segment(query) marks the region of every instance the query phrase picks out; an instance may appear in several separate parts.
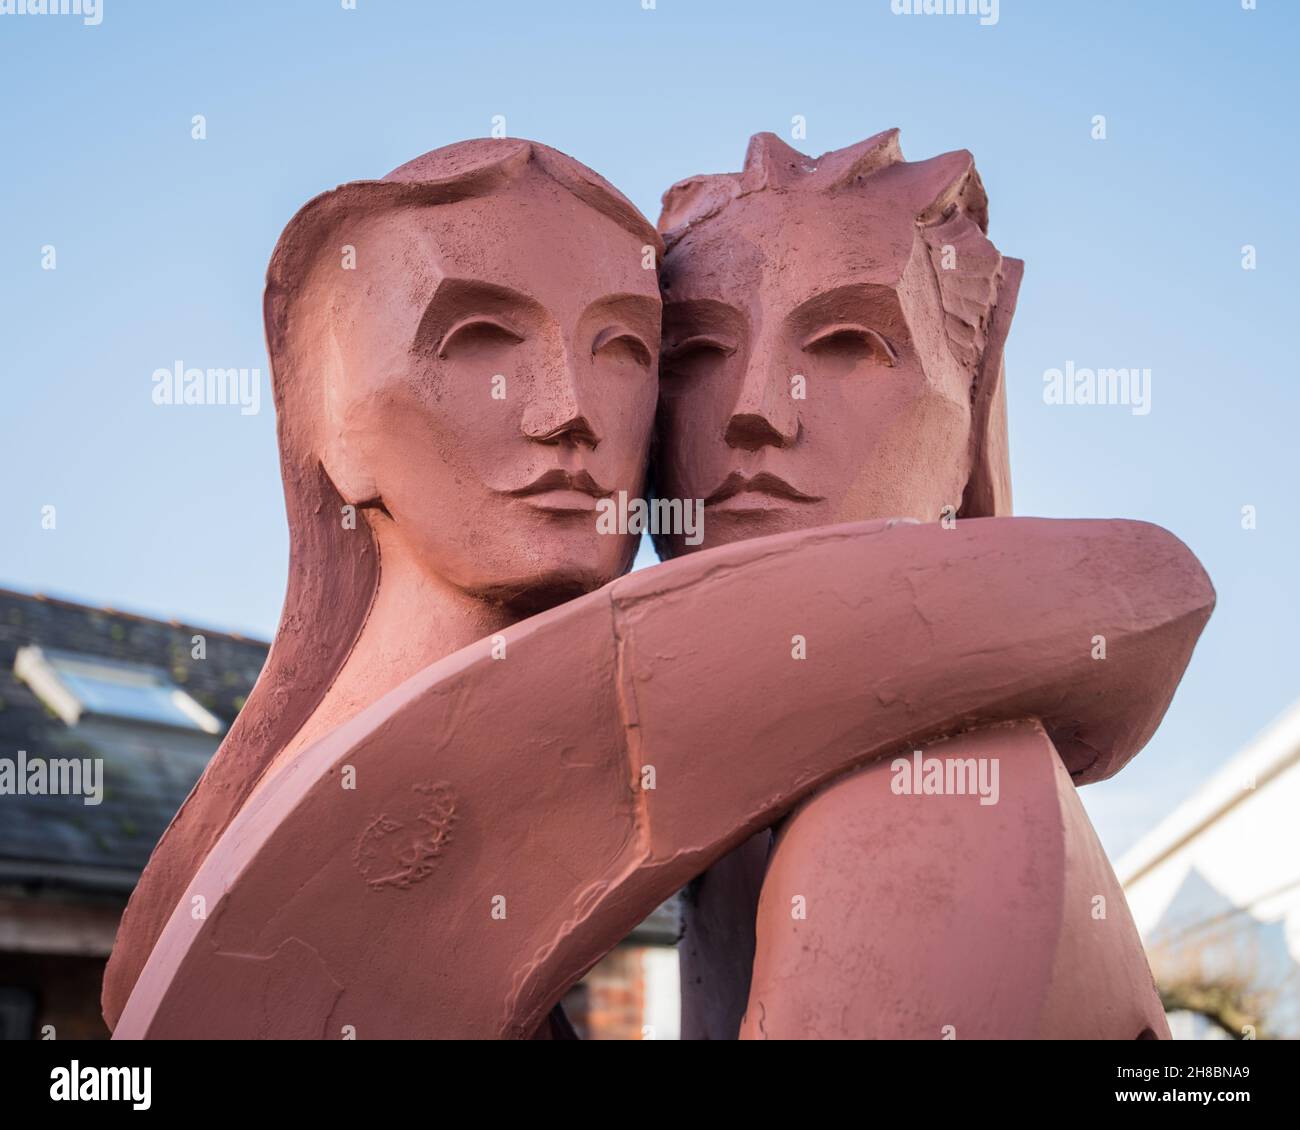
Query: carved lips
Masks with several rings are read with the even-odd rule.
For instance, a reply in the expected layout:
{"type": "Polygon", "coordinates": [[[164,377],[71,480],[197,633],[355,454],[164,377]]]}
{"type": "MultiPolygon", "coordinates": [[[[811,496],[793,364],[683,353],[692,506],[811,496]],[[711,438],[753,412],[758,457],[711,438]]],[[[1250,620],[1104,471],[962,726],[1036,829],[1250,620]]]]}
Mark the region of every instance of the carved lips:
{"type": "Polygon", "coordinates": [[[573,472],[563,468],[553,468],[546,471],[527,486],[507,493],[515,497],[522,498],[537,509],[555,513],[578,512],[595,512],[597,500],[608,496],[611,492],[602,486],[584,468],[573,472]]]}
{"type": "Polygon", "coordinates": [[[804,503],[820,501],[820,497],[807,494],[799,490],[772,472],[762,471],[750,477],[739,471],[731,471],[720,486],[705,499],[705,505],[726,512],[756,511],[761,512],[774,509],[774,499],[804,503]]]}

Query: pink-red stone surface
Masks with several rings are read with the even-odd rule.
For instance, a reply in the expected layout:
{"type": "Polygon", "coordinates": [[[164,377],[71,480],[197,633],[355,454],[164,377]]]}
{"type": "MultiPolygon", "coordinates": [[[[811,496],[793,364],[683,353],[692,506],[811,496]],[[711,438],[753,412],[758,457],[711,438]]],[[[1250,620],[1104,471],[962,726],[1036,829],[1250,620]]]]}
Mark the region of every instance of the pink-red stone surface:
{"type": "MultiPolygon", "coordinates": [[[[1146,741],[1163,711],[1212,600],[1208,582],[1185,546],[1158,528],[1139,523],[998,519],[940,525],[851,524],[737,543],[632,576],[505,630],[508,659],[495,659],[486,639],[435,663],[301,752],[246,803],[198,869],[171,916],[118,1025],[118,1036],[265,1036],[330,1038],[351,1024],[360,1036],[525,1036],[535,1030],[569,985],[671,892],[841,772],[969,727],[1037,717],[1076,780],[1112,773],[1146,741]],[[1077,641],[1085,623],[1109,634],[1112,658],[1097,663],[1077,641]],[[790,635],[798,629],[813,643],[804,662],[790,659],[790,635]],[[1028,556],[1037,564],[1028,576],[1016,563],[1028,556]]],[[[1073,889],[1070,869],[1053,889],[1073,889]]]]}
{"type": "Polygon", "coordinates": [[[1070,1039],[1169,1037],[1167,1025],[1128,906],[1053,744],[1036,722],[1020,722],[978,730],[926,746],[922,761],[998,763],[997,804],[984,805],[972,794],[905,795],[895,789],[899,772],[886,760],[816,795],[782,829],[764,879],[757,923],[757,956],[741,1038],[1070,1039]]]}
{"type": "Polygon", "coordinates": [[[293,555],[284,616],[266,669],[245,711],[156,851],[127,912],[105,981],[104,1010],[118,1037],[522,1037],[563,1032],[552,1011],[567,988],[661,901],[693,879],[683,951],[686,1036],[1123,1036],[1166,1033],[1135,930],[1073,788],[1116,772],[1158,725],[1214,600],[1204,571],[1174,537],[1145,523],[1010,519],[1002,355],[1022,268],[987,241],[987,203],[969,153],[904,163],[893,130],[814,161],[766,134],[753,139],[743,173],[690,179],[666,194],[661,239],[613,187],[555,150],[524,141],[470,141],[425,155],[379,181],[349,183],[308,203],[283,233],[268,272],[266,310],[293,555]],[[642,492],[658,396],[654,476],[660,496],[706,500],[703,553],[670,532],[657,540],[674,561],[624,579],[636,538],[596,533],[596,499],[642,492]],[[917,750],[1000,765],[1001,797],[899,796],[890,786],[895,761],[917,750]]]}
{"type": "Polygon", "coordinates": [[[436,149],[378,180],[348,183],[309,202],[284,230],[268,269],[265,309],[291,545],[288,593],[267,666],[238,721],[156,850],[129,904],[104,981],[104,1016],[113,1027],[163,926],[207,852],[267,774],[292,763],[298,752],[428,664],[537,610],[600,586],[628,569],[637,539],[596,533],[596,495],[609,492],[641,493],[656,397],[660,304],[655,267],[660,238],[627,200],[592,171],[550,148],[522,140],[479,140],[436,149]]]}
{"type": "MultiPolygon", "coordinates": [[[[960,151],[913,164],[902,160],[896,129],[814,160],[767,133],[752,138],[742,172],[689,178],[667,191],[659,225],[668,246],[663,272],[664,356],[655,480],[666,495],[706,498],[705,537],[697,549],[678,536],[658,539],[670,556],[782,531],[890,517],[948,524],[1011,512],[1002,355],[1023,269],[987,239],[988,201],[970,153],[960,151]]],[[[837,784],[783,827],[772,881],[799,891],[818,916],[800,921],[764,884],[772,836],[764,830],[693,883],[686,893],[682,945],[683,1035],[689,1039],[768,1035],[838,1036],[938,1034],[920,1000],[934,1001],[950,1018],[982,998],[980,980],[911,982],[925,972],[879,961],[880,981],[863,981],[863,969],[887,942],[919,953],[934,922],[910,913],[908,884],[891,881],[894,856],[881,851],[874,824],[900,818],[878,794],[879,770],[837,784]],[[754,928],[760,888],[765,890],[756,957],[754,928]]],[[[964,829],[969,845],[952,858],[914,838],[902,874],[952,872],[954,888],[942,937],[924,952],[939,966],[947,953],[966,975],[990,954],[968,944],[982,929],[1024,934],[991,900],[966,897],[988,886],[979,868],[957,874],[990,823],[981,810],[964,829]]],[[[1071,943],[1097,940],[1095,958],[1146,971],[1135,933],[1101,942],[1097,928],[1067,935],[1071,943]]],[[[1042,1025],[1027,1025],[1029,984],[985,1035],[1049,1034],[1042,1025]]],[[[1053,843],[1071,859],[1096,847],[1080,809],[1057,829],[1053,843]]],[[[1094,762],[1061,744],[1060,752],[1079,784],[1115,772],[1120,762],[1103,757],[1094,762]]],[[[951,806],[929,799],[901,808],[919,827],[951,806]]],[[[1103,630],[1082,617],[1070,648],[1087,651],[1103,630]]],[[[1128,914],[1102,857],[1102,868],[1114,920],[1128,914]]],[[[1133,1036],[1127,1015],[1109,1029],[1086,1026],[1082,1010],[1080,1032],[1133,1036]]],[[[894,652],[888,658],[895,676],[930,658],[894,652]]],[[[1034,959],[1047,959],[1064,927],[1054,918],[1034,959]]],[[[1035,552],[1005,562],[1026,578],[1041,566],[1035,552]]],[[[1049,877],[1054,891],[1073,890],[1076,875],[1063,869],[1049,877]]],[[[937,636],[949,630],[950,620],[918,608],[937,636]]],[[[1082,610],[1072,585],[1057,595],[1064,609],[1082,610]]],[[[1088,991],[1089,978],[1061,973],[1072,990],[1088,991]]],[[[1043,845],[1011,840],[1008,851],[1038,851],[1043,845]]],[[[834,656],[839,663],[861,663],[856,649],[834,656]]],[[[875,667],[863,693],[883,693],[877,679],[875,667]]],[[[1141,1002],[1146,1014],[1153,999],[1148,975],[1141,1002]]],[[[1181,673],[1177,650],[1159,661],[1181,673]]],[[[1176,570],[1162,579],[1171,588],[1186,583],[1176,570]]],[[[1040,912],[1054,905],[1045,888],[1040,912]]],[[[1054,810],[1055,796],[1035,798],[1054,810]]]]}

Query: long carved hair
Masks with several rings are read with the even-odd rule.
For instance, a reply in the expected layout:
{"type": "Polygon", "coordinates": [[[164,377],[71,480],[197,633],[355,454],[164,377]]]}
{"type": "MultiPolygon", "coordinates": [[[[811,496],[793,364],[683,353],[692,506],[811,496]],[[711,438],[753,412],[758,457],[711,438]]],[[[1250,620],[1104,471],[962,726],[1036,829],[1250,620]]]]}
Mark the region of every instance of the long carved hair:
{"type": "Polygon", "coordinates": [[[280,237],[268,267],[264,306],[290,542],[288,582],[281,618],[265,666],[240,715],[157,846],[125,912],[105,977],[102,1002],[106,1022],[113,1028],[161,932],[201,862],[279,753],[294,741],[337,678],[360,635],[379,587],[378,547],[366,521],[346,530],[340,518],[344,501],[321,462],[322,341],[329,334],[328,270],[338,270],[340,252],[362,219],[396,208],[439,205],[493,194],[534,170],[552,179],[590,207],[636,235],[662,259],[663,241],[630,201],[591,169],[552,148],[520,139],[480,139],[445,146],[406,163],[380,180],[351,182],[313,198],[292,218],[280,237]]]}
{"type": "Polygon", "coordinates": [[[875,177],[888,178],[888,192],[912,217],[929,250],[944,311],[949,349],[970,375],[972,419],[969,475],[958,517],[996,516],[1011,513],[1011,498],[1004,381],[1003,352],[1023,271],[1023,261],[1003,257],[988,238],[988,201],[971,153],[961,150],[916,163],[903,160],[897,129],[892,129],[815,159],[796,151],[771,132],[751,137],[742,172],[693,176],[673,185],[664,195],[659,224],[669,253],[686,232],[720,214],[732,201],[759,191],[847,193],[887,187],[875,177]],[[945,246],[955,249],[955,267],[943,262],[945,246]]]}

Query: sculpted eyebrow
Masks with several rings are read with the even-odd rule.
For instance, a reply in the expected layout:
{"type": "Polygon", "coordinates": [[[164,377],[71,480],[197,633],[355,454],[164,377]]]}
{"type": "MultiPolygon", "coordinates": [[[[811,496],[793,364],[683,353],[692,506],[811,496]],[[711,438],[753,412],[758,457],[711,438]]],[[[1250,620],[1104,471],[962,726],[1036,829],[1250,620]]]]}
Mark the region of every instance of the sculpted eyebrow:
{"type": "Polygon", "coordinates": [[[437,286],[424,311],[412,341],[411,351],[423,352],[436,350],[445,333],[450,326],[475,314],[494,315],[511,325],[516,321],[530,318],[540,311],[540,304],[530,296],[507,287],[471,279],[444,278],[437,286]]]}
{"type": "Polygon", "coordinates": [[[603,315],[645,323],[647,328],[656,327],[660,324],[662,305],[658,299],[643,294],[619,293],[601,297],[591,302],[583,312],[584,319],[603,315]]]}
{"type": "Polygon", "coordinates": [[[845,320],[838,315],[846,314],[851,317],[892,314],[898,311],[898,300],[894,289],[884,284],[868,283],[850,283],[813,295],[791,311],[787,317],[790,322],[823,317],[835,317],[839,320],[845,320]]]}

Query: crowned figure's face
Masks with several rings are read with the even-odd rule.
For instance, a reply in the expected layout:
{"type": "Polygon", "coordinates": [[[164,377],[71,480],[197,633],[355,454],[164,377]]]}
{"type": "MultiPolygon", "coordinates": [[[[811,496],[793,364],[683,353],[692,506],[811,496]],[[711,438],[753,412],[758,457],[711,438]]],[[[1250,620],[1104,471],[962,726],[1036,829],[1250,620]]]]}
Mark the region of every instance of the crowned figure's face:
{"type": "MultiPolygon", "coordinates": [[[[939,521],[946,507],[958,508],[969,469],[971,376],[950,351],[931,252],[918,230],[914,212],[869,185],[845,192],[767,191],[741,195],[672,243],[662,273],[665,308],[655,490],[662,496],[705,499],[704,547],[805,527],[887,516],[939,521]]],[[[692,549],[680,538],[668,538],[661,547],[673,555],[692,549]]]]}

